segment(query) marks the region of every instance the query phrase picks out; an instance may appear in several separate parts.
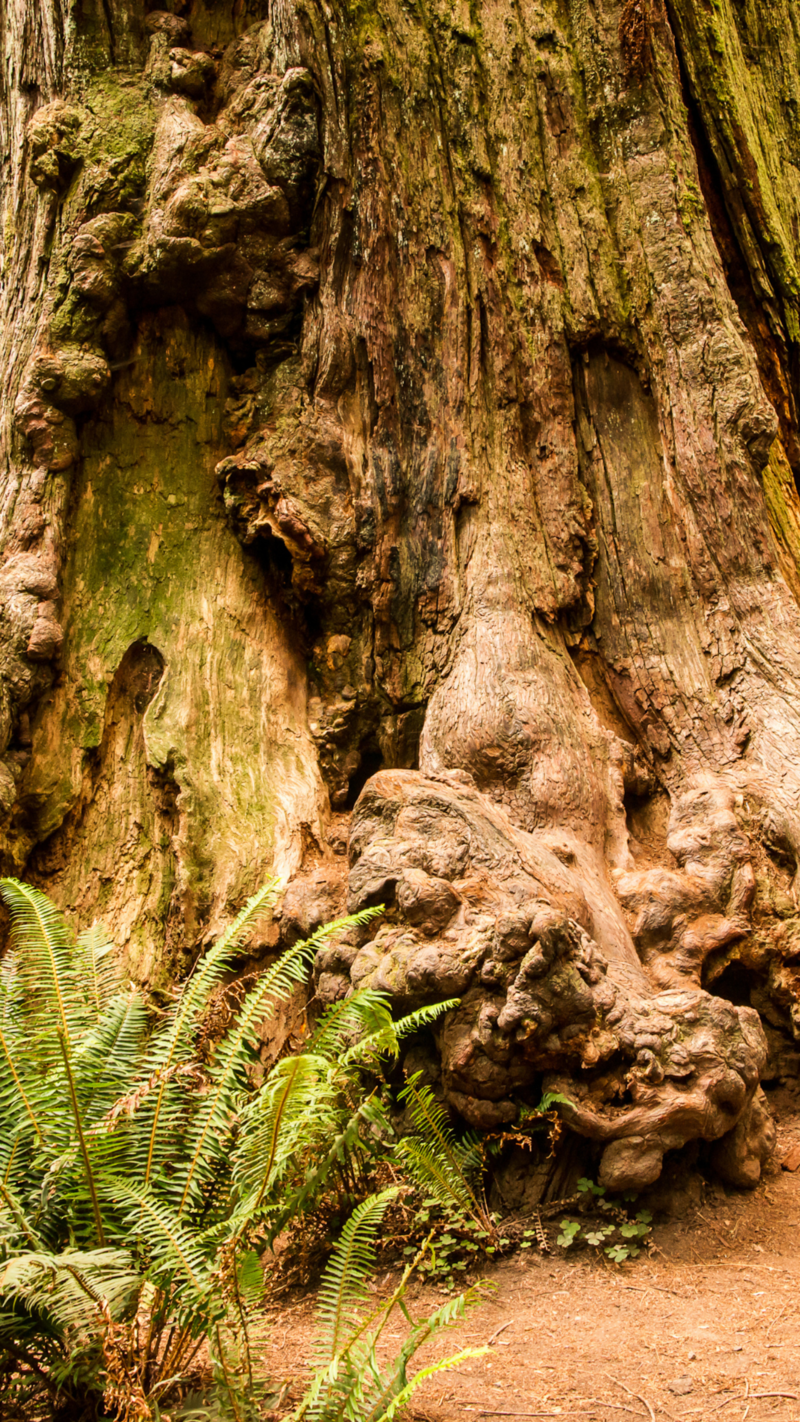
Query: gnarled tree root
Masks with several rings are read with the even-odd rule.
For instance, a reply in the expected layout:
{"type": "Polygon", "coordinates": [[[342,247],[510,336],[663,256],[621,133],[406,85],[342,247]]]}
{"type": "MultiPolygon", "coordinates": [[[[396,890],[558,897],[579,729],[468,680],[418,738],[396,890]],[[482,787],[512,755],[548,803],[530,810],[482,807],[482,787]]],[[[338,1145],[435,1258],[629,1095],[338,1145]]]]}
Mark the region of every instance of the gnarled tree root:
{"type": "Polygon", "coordinates": [[[694,1140],[717,1142],[713,1162],[733,1185],[754,1185],[775,1135],[758,1081],[768,1054],[758,1013],[714,997],[693,983],[659,992],[636,957],[615,939],[611,946],[599,943],[590,886],[579,865],[561,862],[544,837],[521,830],[461,772],[434,779],[409,770],[374,775],[356,805],[351,838],[350,909],[383,901],[388,911],[366,943],[339,944],[320,956],[317,991],[330,1001],[355,987],[371,986],[386,992],[400,1010],[457,996],[460,1000],[439,1025],[437,1040],[444,1098],[463,1119],[476,1128],[495,1129],[520,1122],[540,1098],[542,1088],[564,1096],[563,1120],[575,1133],[604,1144],[599,1179],[610,1189],[643,1188],[658,1179],[665,1153],[694,1140]]]}

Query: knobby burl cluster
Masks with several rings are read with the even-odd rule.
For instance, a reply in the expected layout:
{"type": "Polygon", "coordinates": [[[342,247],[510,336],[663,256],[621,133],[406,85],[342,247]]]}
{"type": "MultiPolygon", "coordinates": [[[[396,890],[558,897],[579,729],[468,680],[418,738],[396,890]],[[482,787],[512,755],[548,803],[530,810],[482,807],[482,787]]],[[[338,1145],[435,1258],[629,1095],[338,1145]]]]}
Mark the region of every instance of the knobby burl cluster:
{"type": "Polygon", "coordinates": [[[755,1185],[775,1138],[760,1081],[768,1051],[758,1014],[709,994],[699,986],[703,957],[747,930],[745,880],[753,890],[744,838],[719,790],[690,792],[675,806],[672,829],[681,870],[624,874],[618,882],[621,898],[640,909],[633,934],[643,962],[632,954],[608,959],[594,942],[592,898],[576,852],[548,836],[522,831],[461,772],[432,779],[405,770],[373,776],[357,803],[351,837],[350,909],[384,901],[397,909],[367,942],[341,943],[322,954],[317,991],[324,1002],[334,1000],[355,985],[380,989],[404,1011],[443,996],[460,998],[460,1006],[445,1017],[436,1038],[447,1102],[474,1127],[495,1130],[516,1122],[522,1102],[535,1103],[540,1085],[572,1099],[563,1116],[575,1132],[604,1143],[599,1180],[610,1189],[642,1188],[659,1178],[664,1153],[697,1139],[716,1142],[713,1164],[730,1184],[755,1185]]]}

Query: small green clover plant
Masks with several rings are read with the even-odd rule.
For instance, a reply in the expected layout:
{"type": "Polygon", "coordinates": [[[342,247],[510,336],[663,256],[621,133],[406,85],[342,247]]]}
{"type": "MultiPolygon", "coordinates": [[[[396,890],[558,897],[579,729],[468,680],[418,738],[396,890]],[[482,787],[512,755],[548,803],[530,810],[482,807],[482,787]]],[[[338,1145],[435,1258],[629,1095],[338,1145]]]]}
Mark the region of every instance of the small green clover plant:
{"type": "Polygon", "coordinates": [[[561,1232],[556,1239],[559,1246],[565,1249],[569,1248],[575,1243],[581,1232],[581,1227],[579,1221],[562,1220],[561,1225],[561,1232]]]}
{"type": "MultiPolygon", "coordinates": [[[[418,1265],[418,1272],[437,1284],[445,1292],[453,1291],[458,1281],[456,1276],[461,1275],[476,1262],[479,1254],[493,1256],[499,1249],[502,1253],[510,1241],[502,1238],[496,1240],[496,1245],[491,1243],[489,1232],[464,1211],[452,1210],[444,1214],[438,1200],[429,1197],[423,1201],[423,1205],[414,1215],[415,1232],[432,1231],[429,1255],[418,1265]]],[[[418,1253],[419,1244],[408,1244],[402,1252],[410,1257],[418,1253]]]]}
{"type": "MultiPolygon", "coordinates": [[[[584,1243],[597,1250],[601,1249],[616,1264],[641,1255],[641,1244],[651,1232],[652,1214],[646,1210],[638,1211],[633,1219],[629,1218],[621,1208],[605,1198],[605,1188],[584,1177],[577,1182],[577,1192],[585,1197],[587,1201],[605,1213],[616,1215],[617,1222],[585,1227],[580,1221],[567,1219],[561,1220],[561,1231],[557,1237],[557,1245],[565,1250],[572,1248],[576,1243],[584,1243]]],[[[625,1195],[625,1201],[635,1201],[636,1195],[625,1195]]]]}

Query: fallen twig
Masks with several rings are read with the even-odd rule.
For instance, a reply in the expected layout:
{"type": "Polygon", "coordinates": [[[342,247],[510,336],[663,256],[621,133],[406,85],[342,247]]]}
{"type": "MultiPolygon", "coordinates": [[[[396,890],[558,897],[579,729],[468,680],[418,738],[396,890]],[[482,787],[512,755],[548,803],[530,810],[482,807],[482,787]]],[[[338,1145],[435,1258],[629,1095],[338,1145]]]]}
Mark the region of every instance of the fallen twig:
{"type": "Polygon", "coordinates": [[[657,1422],[655,1413],[651,1405],[647,1399],[641,1395],[636,1393],[626,1385],[610,1375],[605,1374],[614,1384],[620,1387],[643,1404],[648,1412],[650,1418],[650,1422],[657,1422]]]}
{"type": "MultiPolygon", "coordinates": [[[[745,1401],[749,1403],[752,1399],[761,1398],[785,1398],[797,1401],[798,1396],[797,1392],[749,1392],[749,1383],[747,1381],[744,1394],[735,1394],[719,1403],[704,1415],[710,1415],[735,1402],[745,1401]]],[[[699,1415],[695,1413],[685,1415],[699,1415]]]]}
{"type": "Polygon", "coordinates": [[[475,1411],[480,1416],[493,1416],[524,1418],[535,1417],[555,1417],[572,1416],[585,1417],[590,1415],[584,1412],[569,1411],[551,1412],[535,1411],[537,1412],[466,1408],[462,1410],[475,1411]]]}
{"type": "Polygon", "coordinates": [[[509,1320],[498,1328],[488,1341],[486,1345],[488,1348],[499,1336],[503,1332],[512,1325],[513,1320],[509,1320]]]}
{"type": "Polygon", "coordinates": [[[783,1319],[790,1305],[787,1303],[776,1317],[772,1321],[769,1325],[766,1332],[766,1337],[769,1338],[769,1335],[774,1327],[783,1319]]]}
{"type": "MultiPolygon", "coordinates": [[[[593,1405],[611,1409],[624,1411],[636,1416],[641,1416],[642,1414],[634,1412],[634,1409],[617,1404],[613,1404],[606,1400],[598,1398],[586,1398],[586,1402],[593,1405]]],[[[659,1404],[658,1410],[664,1414],[671,1422],[676,1422],[675,1416],[666,1409],[663,1405],[659,1404]]],[[[684,1413],[680,1415],[683,1419],[694,1414],[684,1413]]],[[[644,1401],[636,1396],[638,1400],[644,1401]]]]}
{"type": "Polygon", "coordinates": [[[669,1288],[652,1283],[648,1285],[646,1289],[641,1289],[636,1286],[622,1285],[622,1288],[626,1291],[631,1291],[645,1293],[652,1289],[667,1293],[676,1297],[685,1298],[686,1295],[678,1292],[677,1290],[669,1288]]]}
{"type": "Polygon", "coordinates": [[[562,1411],[558,1412],[531,1412],[499,1411],[491,1409],[485,1409],[478,1412],[478,1416],[495,1416],[525,1418],[533,1417],[534,1418],[545,1417],[547,1418],[569,1416],[584,1417],[590,1416],[587,1413],[571,1411],[567,1412],[562,1411]]]}
{"type": "MultiPolygon", "coordinates": [[[[733,1402],[743,1400],[738,1394],[734,1394],[734,1395],[723,1400],[714,1407],[710,1409],[709,1415],[723,1408],[733,1402]]],[[[693,1411],[691,1414],[686,1414],[694,1416],[701,1415],[697,1412],[693,1411]]]]}
{"type": "Polygon", "coordinates": [[[613,1404],[603,1399],[588,1399],[594,1406],[606,1409],[623,1411],[640,1418],[642,1414],[635,1412],[632,1408],[617,1404],[613,1404]]]}

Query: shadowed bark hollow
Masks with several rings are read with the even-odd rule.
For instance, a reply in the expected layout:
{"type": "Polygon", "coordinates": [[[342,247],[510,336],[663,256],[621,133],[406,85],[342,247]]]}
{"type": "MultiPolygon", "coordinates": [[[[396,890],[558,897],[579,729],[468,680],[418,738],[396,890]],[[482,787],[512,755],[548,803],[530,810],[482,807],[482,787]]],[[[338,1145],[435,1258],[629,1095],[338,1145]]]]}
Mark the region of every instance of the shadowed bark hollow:
{"type": "Polygon", "coordinates": [[[290,880],[278,931],[285,942],[348,904],[386,903],[383,919],[320,956],[316,993],[326,1003],[365,983],[388,992],[399,1009],[456,996],[427,1063],[452,1110],[480,1129],[511,1126],[545,1089],[562,1092],[570,1130],[598,1144],[604,1184],[640,1188],[657,1180],[665,1153],[700,1139],[732,1184],[755,1184],[774,1135],[760,1082],[795,1069],[800,1028],[800,424],[800,21],[791,1],[589,0],[345,2],[173,0],[163,11],[136,0],[13,0],[0,14],[3,244],[0,443],[0,788],[3,870],[30,876],[83,921],[103,912],[143,980],[182,972],[225,915],[271,871],[290,880]]]}

